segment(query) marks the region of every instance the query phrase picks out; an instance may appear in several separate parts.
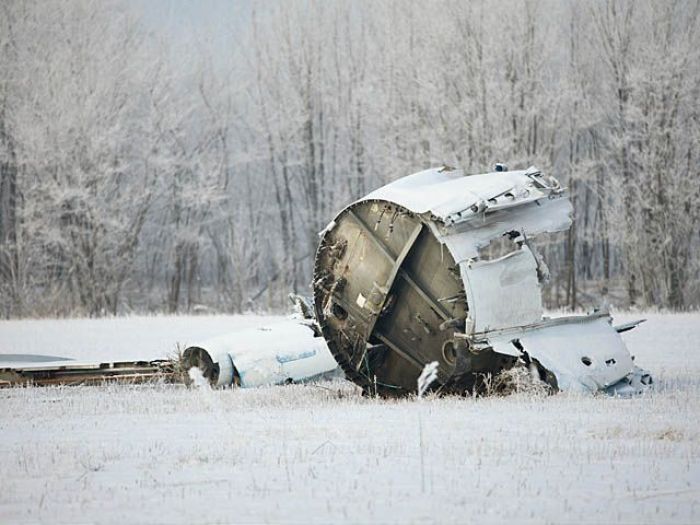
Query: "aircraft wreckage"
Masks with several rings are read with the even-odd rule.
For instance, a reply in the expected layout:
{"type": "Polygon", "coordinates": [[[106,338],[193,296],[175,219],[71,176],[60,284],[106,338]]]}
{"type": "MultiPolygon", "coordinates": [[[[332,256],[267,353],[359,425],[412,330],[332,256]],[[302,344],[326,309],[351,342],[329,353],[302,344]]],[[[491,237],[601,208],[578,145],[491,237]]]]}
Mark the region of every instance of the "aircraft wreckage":
{"type": "Polygon", "coordinates": [[[444,392],[462,392],[476,390],[485,374],[495,374],[522,361],[555,389],[589,392],[631,393],[641,391],[651,382],[650,375],[636,367],[619,334],[635,324],[614,328],[609,314],[603,311],[584,316],[549,318],[543,316],[541,283],[549,277],[546,265],[530,241],[538,235],[569,230],[573,207],[558,181],[534,168],[466,176],[463,172],[445,167],[420,172],[386,185],[345,208],[324,230],[315,263],[313,284],[315,313],[328,346],[348,378],[364,388],[386,395],[400,395],[415,391],[417,379],[426,363],[438,362],[437,386],[444,392]],[[511,245],[505,255],[490,259],[482,256],[483,250],[495,241],[511,245]]]}
{"type": "MultiPolygon", "coordinates": [[[[643,392],[653,383],[649,374],[636,366],[619,333],[635,327],[639,322],[615,327],[607,310],[584,315],[551,318],[544,316],[540,287],[548,277],[547,267],[531,241],[538,236],[569,230],[572,222],[572,204],[557,180],[536,170],[506,171],[500,164],[493,173],[470,175],[448,167],[427,170],[399,179],[349,205],[322,231],[314,265],[312,306],[297,298],[298,316],[266,328],[226,335],[186,348],[179,369],[197,366],[213,385],[250,387],[306,380],[333,372],[339,365],[346,377],[371,394],[398,396],[416,393],[417,380],[427,363],[437,363],[437,377],[431,388],[443,393],[480,392],[485,379],[517,365],[529,367],[532,375],[555,390],[629,395],[643,392]],[[494,258],[495,247],[505,254],[494,258]]],[[[72,375],[71,366],[63,362],[60,371],[39,367],[0,371],[0,383],[37,382],[63,382],[60,377],[71,377],[79,383],[86,373],[85,366],[72,375]]],[[[146,363],[102,363],[86,375],[138,377],[139,365],[147,376],[176,377],[176,365],[161,361],[146,363]]]]}

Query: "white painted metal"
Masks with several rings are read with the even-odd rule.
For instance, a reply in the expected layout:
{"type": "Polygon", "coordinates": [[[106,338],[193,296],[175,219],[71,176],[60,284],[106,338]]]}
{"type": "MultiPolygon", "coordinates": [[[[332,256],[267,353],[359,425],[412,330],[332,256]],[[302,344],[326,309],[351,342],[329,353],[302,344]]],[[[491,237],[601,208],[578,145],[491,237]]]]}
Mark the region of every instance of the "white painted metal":
{"type": "Polygon", "coordinates": [[[527,246],[522,246],[520,249],[498,259],[490,261],[474,261],[460,265],[461,274],[466,286],[467,302],[470,307],[469,317],[472,329],[476,332],[483,332],[515,326],[532,324],[541,321],[543,312],[540,287],[537,277],[537,262],[527,246]]]}
{"type": "Polygon", "coordinates": [[[302,381],[335,370],[337,365],[322,336],[316,336],[307,319],[289,319],[266,327],[236,332],[207,340],[192,347],[204,349],[220,369],[217,385],[222,386],[234,384],[234,367],[238,373],[241,387],[254,387],[275,384],[280,384],[290,381],[302,381]]]}
{"type": "Polygon", "coordinates": [[[467,297],[469,316],[465,323],[465,334],[468,340],[491,346],[496,352],[520,356],[524,354],[511,343],[516,338],[526,353],[555,375],[560,389],[592,392],[602,390],[615,394],[642,390],[651,383],[649,375],[635,367],[631,357],[608,314],[562,318],[555,321],[544,321],[538,270],[538,261],[524,243],[520,249],[494,261],[478,261],[480,248],[510,232],[518,232],[521,238],[567,230],[571,226],[572,204],[556,179],[544,176],[534,167],[521,171],[497,172],[466,176],[463,171],[444,167],[423,171],[398,180],[374,191],[361,200],[381,200],[396,203],[423,217],[437,239],[445,245],[459,266],[467,297]]]}
{"type": "Polygon", "coordinates": [[[559,389],[566,391],[593,392],[604,390],[627,376],[633,369],[634,363],[620,336],[610,322],[611,318],[605,313],[587,316],[573,316],[543,322],[538,325],[518,328],[486,335],[485,339],[496,352],[516,356],[529,356],[555,375],[559,389]]]}

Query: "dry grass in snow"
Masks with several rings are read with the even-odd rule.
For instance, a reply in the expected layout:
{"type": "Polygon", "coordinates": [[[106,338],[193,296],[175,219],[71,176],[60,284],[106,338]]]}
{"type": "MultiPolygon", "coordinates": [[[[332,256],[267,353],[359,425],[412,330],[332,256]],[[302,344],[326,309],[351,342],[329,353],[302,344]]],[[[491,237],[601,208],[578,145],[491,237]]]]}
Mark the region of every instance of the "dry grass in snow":
{"type": "MultiPolygon", "coordinates": [[[[529,393],[487,398],[428,398],[391,401],[362,398],[353,385],[342,381],[251,390],[215,390],[164,385],[18,389],[0,391],[0,522],[131,523],[332,523],[467,523],[503,522],[520,523],[580,522],[593,523],[697,523],[700,519],[700,368],[697,349],[700,338],[700,314],[652,315],[647,324],[624,336],[640,364],[655,373],[658,388],[649,395],[629,400],[529,393]]],[[[161,318],[162,327],[148,330],[148,323],[139,318],[119,320],[119,330],[97,334],[76,333],[65,320],[65,338],[75,347],[85,337],[93,342],[104,336],[117,352],[122,330],[130,331],[130,342],[141,329],[146,340],[166,339],[168,321],[182,333],[182,318],[161,318]]],[[[39,348],[43,322],[0,322],[0,353],[19,353],[24,339],[34,341],[31,352],[64,356],[49,346],[39,348]]],[[[199,323],[213,323],[209,318],[188,318],[193,333],[199,323]]],[[[230,326],[245,326],[245,318],[230,318],[230,326]]],[[[62,331],[52,324],[54,336],[62,331]]]]}

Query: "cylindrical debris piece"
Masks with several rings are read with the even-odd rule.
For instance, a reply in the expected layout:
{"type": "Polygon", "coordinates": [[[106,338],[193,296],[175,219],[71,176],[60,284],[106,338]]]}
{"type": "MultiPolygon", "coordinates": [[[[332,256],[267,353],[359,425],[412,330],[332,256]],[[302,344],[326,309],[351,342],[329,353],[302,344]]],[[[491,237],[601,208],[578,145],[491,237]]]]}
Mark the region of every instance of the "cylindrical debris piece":
{"type": "Polygon", "coordinates": [[[201,369],[204,376],[215,386],[224,386],[235,385],[243,387],[252,387],[308,380],[335,371],[337,365],[324,340],[317,332],[311,320],[289,319],[265,327],[231,333],[188,347],[183,354],[184,367],[197,367],[201,369]]]}

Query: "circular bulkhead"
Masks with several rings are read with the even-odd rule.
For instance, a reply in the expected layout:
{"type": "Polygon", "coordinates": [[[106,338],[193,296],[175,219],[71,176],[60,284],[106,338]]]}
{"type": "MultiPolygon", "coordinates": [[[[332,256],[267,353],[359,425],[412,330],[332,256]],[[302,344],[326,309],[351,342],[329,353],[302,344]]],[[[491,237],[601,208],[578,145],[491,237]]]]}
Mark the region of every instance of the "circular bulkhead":
{"type": "Polygon", "coordinates": [[[464,286],[459,269],[446,246],[435,237],[428,222],[433,217],[420,215],[394,203],[382,200],[364,200],[346,207],[324,231],[315,257],[313,287],[315,312],[328,347],[348,378],[363,388],[366,393],[387,396],[401,396],[416,392],[418,378],[425,365],[434,361],[438,362],[438,378],[433,388],[443,392],[464,392],[473,390],[484,373],[494,373],[509,365],[508,358],[490,351],[470,352],[464,334],[468,308],[464,286]]]}

